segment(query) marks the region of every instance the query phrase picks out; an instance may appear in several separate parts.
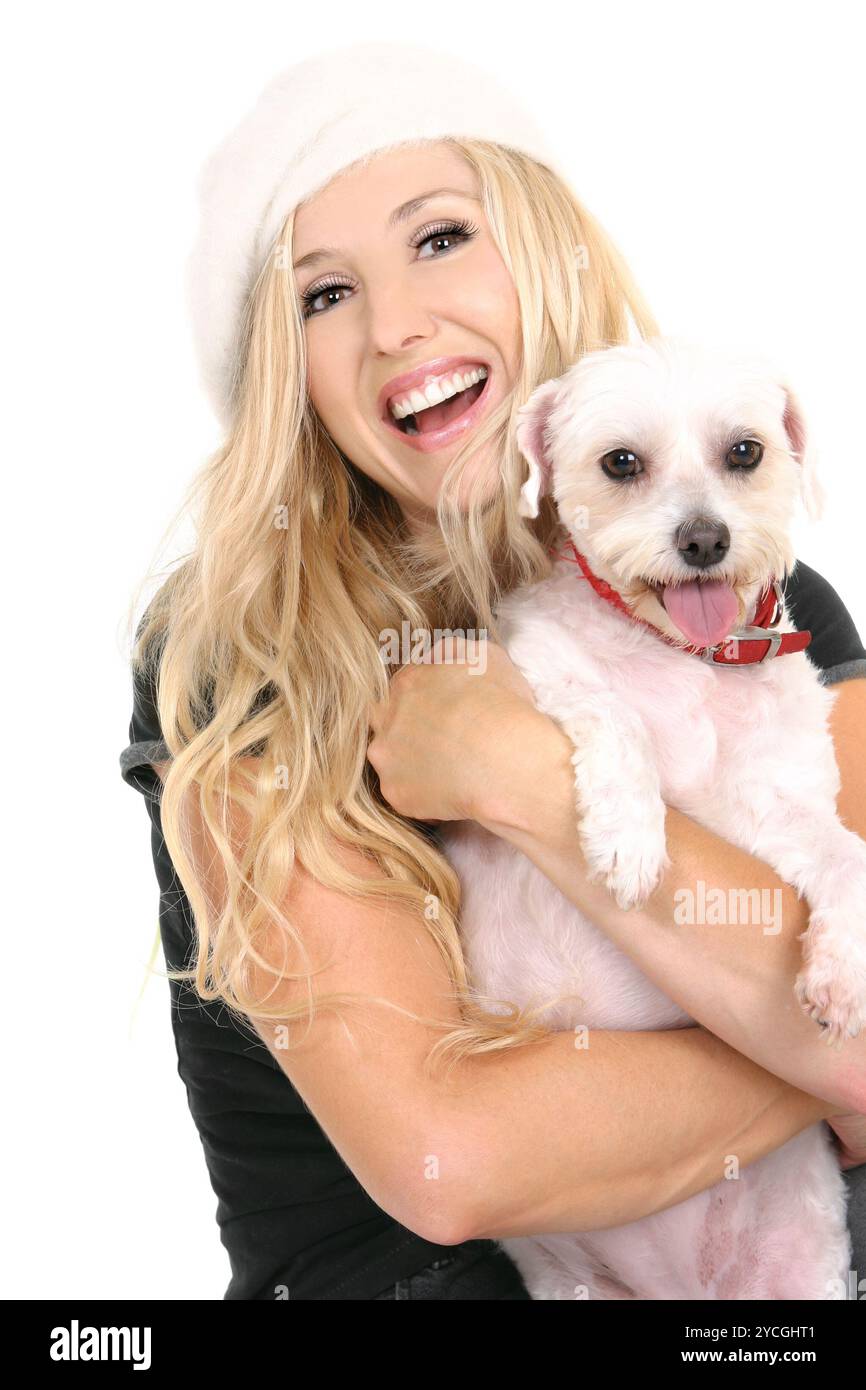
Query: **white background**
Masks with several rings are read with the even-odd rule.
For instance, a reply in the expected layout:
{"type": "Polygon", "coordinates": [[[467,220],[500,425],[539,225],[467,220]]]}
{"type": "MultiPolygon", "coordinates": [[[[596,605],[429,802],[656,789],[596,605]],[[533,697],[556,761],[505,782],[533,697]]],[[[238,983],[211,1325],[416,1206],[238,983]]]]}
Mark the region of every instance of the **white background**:
{"type": "Polygon", "coordinates": [[[199,1141],[176,1070],[165,980],[153,978],[134,1012],[156,926],[158,901],[144,801],[120,780],[116,758],[126,741],[130,695],[124,636],[126,608],[188,483],[217,441],[217,428],[199,386],[183,302],[182,272],[195,229],[194,181],[202,161],[279,69],[320,50],[361,38],[403,37],[473,56],[513,84],[568,158],[574,188],[619,242],[665,331],[742,343],[777,355],[799,390],[819,447],[830,506],[819,529],[799,528],[795,553],[831,580],[865,634],[864,548],[862,50],[851,3],[643,3],[422,6],[387,3],[298,7],[283,3],[159,4],[30,5],[8,20],[2,75],[5,192],[3,278],[4,330],[7,655],[5,745],[12,850],[5,875],[5,1174],[3,1297],[221,1298],[229,1275],[199,1141]]]}

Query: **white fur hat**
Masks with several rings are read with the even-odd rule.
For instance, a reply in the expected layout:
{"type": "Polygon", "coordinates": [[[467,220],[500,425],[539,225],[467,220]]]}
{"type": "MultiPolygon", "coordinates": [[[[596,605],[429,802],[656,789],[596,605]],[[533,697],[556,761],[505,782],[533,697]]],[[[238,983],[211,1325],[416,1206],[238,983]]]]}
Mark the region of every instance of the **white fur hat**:
{"type": "Polygon", "coordinates": [[[399,42],[373,41],[336,48],[288,68],[266,86],[255,105],[205,162],[198,179],[200,226],[187,266],[187,294],[203,386],[222,424],[227,427],[233,414],[241,323],[248,298],[284,220],[291,210],[355,160],[397,144],[456,135],[484,139],[515,148],[562,172],[539,127],[491,73],[449,53],[399,42]]]}

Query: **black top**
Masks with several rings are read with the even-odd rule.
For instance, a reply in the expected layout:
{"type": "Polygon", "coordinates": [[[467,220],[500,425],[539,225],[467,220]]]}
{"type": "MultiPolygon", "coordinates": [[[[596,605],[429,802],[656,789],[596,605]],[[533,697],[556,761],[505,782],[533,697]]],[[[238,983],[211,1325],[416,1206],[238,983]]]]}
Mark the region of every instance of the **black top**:
{"type": "MultiPolygon", "coordinates": [[[[188,985],[170,982],[171,1017],[180,1075],[186,1086],[189,1106],[202,1141],[207,1168],[217,1200],[216,1217],[232,1268],[225,1300],[272,1300],[285,1287],[291,1299],[369,1299],[455,1250],[421,1239],[381,1210],[362,1189],[257,1033],[221,1004],[203,1004],[188,985]]],[[[135,679],[129,743],[120,756],[122,779],[143,793],[152,827],[151,847],[160,893],[160,932],[168,969],[189,967],[194,940],[191,911],[173,869],[161,832],[159,797],[162,785],[150,764],[170,758],[159,727],[153,691],[135,679]]],[[[866,675],[866,651],[848,612],[831,584],[800,561],[784,587],[793,625],[813,632],[807,655],[821,669],[823,684],[866,675]]]]}

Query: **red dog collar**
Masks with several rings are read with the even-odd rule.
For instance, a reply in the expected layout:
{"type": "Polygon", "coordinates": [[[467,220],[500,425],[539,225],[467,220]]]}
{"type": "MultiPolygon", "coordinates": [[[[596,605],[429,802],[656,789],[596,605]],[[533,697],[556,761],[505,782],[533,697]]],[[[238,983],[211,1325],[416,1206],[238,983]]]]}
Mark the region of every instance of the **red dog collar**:
{"type": "Polygon", "coordinates": [[[811,642],[811,632],[807,630],[781,634],[772,630],[782,616],[782,592],[775,579],[762,595],[752,624],[737,630],[715,646],[705,648],[680,644],[631,611],[616,590],[593,573],[587,561],[569,536],[568,543],[573,555],[565,555],[551,548],[549,554],[555,558],[577,563],[594,590],[633,622],[641,623],[671,645],[690,654],[695,654],[711,664],[738,665],[755,664],[789,652],[803,651],[811,642]]]}

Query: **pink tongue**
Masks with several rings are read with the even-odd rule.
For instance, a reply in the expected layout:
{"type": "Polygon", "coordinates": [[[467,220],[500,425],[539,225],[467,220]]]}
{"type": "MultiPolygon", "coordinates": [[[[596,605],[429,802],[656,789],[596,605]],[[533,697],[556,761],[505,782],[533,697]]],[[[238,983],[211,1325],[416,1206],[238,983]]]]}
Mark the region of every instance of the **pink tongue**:
{"type": "Polygon", "coordinates": [[[677,585],[666,585],[663,596],[665,608],[672,621],[695,646],[714,646],[729,634],[738,611],[737,599],[731,587],[723,581],[696,580],[677,585]]]}
{"type": "Polygon", "coordinates": [[[480,394],[484,386],[484,381],[480,381],[465,391],[458,393],[439,404],[419,412],[415,417],[419,433],[430,432],[442,428],[453,419],[463,414],[480,394]]]}

